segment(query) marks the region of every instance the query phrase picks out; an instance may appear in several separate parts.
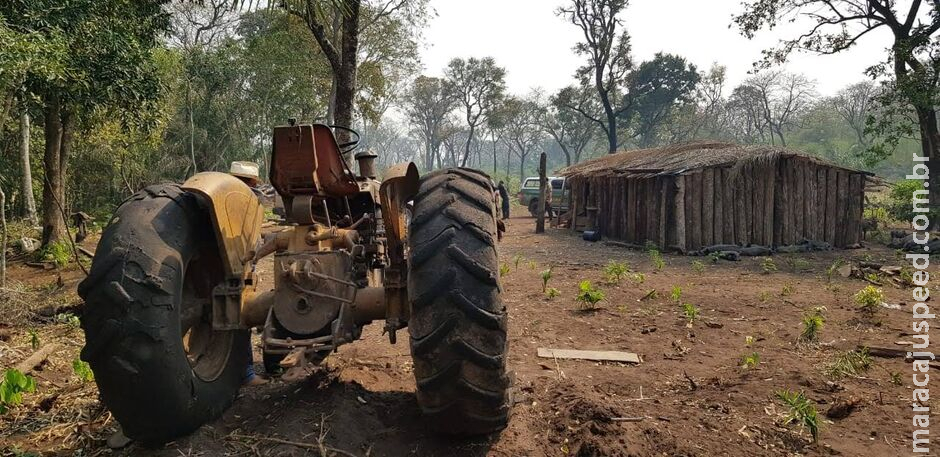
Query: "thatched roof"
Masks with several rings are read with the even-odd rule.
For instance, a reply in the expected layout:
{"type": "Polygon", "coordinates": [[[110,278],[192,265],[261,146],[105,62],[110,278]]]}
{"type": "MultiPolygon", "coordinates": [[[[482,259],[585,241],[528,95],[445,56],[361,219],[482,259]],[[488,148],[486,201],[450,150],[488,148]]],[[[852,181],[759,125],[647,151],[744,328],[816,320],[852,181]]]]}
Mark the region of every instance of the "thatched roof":
{"type": "Polygon", "coordinates": [[[827,162],[813,156],[780,147],[761,145],[742,145],[719,142],[694,142],[663,147],[628,151],[613,154],[585,161],[561,170],[559,174],[567,177],[629,174],[652,175],[668,175],[681,174],[690,170],[719,166],[732,166],[739,169],[746,166],[763,166],[775,164],[780,158],[797,157],[827,166],[855,172],[861,172],[827,162]]]}

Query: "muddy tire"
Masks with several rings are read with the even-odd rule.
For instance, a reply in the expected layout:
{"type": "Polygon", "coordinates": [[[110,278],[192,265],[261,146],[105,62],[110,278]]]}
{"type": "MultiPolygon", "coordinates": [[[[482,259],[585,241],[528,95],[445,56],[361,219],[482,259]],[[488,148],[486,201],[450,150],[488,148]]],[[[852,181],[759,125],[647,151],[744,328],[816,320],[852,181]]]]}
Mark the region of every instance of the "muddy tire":
{"type": "Polygon", "coordinates": [[[244,378],[249,357],[249,331],[214,331],[211,326],[211,291],[225,277],[207,213],[201,209],[196,197],[181,190],[178,185],[152,185],[135,194],[120,206],[102,236],[89,275],[77,288],[85,303],[82,325],[87,339],[81,357],[92,367],[101,398],[122,426],[125,435],[148,445],[158,445],[190,432],[220,415],[233,401],[244,378]]]}
{"type": "Polygon", "coordinates": [[[500,430],[506,426],[509,413],[508,389],[510,382],[506,372],[507,337],[506,333],[507,313],[500,296],[499,266],[496,244],[497,238],[493,190],[487,175],[468,169],[443,169],[423,176],[415,202],[409,237],[409,294],[412,308],[409,328],[418,403],[430,426],[442,433],[458,435],[480,435],[500,430]]]}

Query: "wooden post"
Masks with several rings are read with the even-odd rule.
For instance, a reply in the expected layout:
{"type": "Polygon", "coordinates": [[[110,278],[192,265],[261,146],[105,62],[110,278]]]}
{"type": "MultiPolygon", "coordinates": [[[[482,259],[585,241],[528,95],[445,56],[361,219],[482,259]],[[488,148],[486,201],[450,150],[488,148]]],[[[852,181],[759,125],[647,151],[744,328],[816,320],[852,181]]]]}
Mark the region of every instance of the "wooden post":
{"type": "Polygon", "coordinates": [[[723,242],[729,244],[735,244],[734,223],[734,204],[735,198],[732,184],[730,181],[730,171],[727,167],[720,170],[721,176],[722,189],[723,211],[723,242]]]}
{"type": "Polygon", "coordinates": [[[691,192],[687,191],[687,195],[690,195],[692,199],[692,216],[690,221],[692,234],[691,241],[690,250],[697,250],[701,248],[703,243],[702,214],[702,196],[703,192],[702,177],[701,171],[696,171],[691,175],[692,181],[691,192]]]}
{"type": "Polygon", "coordinates": [[[545,229],[545,221],[546,203],[545,199],[547,183],[546,172],[546,153],[542,152],[540,156],[539,169],[540,191],[538,203],[538,214],[536,220],[536,233],[544,233],[545,229]]]}
{"type": "Polygon", "coordinates": [[[825,227],[826,225],[826,236],[825,241],[829,243],[834,247],[837,247],[836,232],[836,227],[838,223],[837,205],[838,185],[838,173],[836,169],[831,167],[827,167],[827,175],[826,218],[825,227]]]}

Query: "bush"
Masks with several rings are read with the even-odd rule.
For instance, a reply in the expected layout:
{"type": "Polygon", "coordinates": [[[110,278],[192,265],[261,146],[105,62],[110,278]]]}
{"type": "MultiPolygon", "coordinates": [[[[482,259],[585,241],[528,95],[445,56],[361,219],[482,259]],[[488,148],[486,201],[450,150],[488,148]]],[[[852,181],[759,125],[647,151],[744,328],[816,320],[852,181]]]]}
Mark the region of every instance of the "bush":
{"type": "Polygon", "coordinates": [[[72,255],[70,245],[65,241],[60,241],[51,243],[36,252],[36,257],[39,262],[49,262],[53,263],[60,268],[67,266],[71,259],[72,255]]]}
{"type": "Polygon", "coordinates": [[[581,309],[590,310],[595,309],[598,302],[602,301],[605,297],[603,292],[595,288],[590,281],[584,280],[579,285],[579,293],[576,299],[581,305],[581,309]]]}
{"type": "Polygon", "coordinates": [[[35,391],[35,380],[19,371],[13,368],[5,370],[3,379],[0,382],[0,414],[4,413],[11,407],[22,403],[22,393],[30,393],[35,391]]]}
{"type": "Polygon", "coordinates": [[[868,285],[854,295],[854,300],[863,314],[871,316],[877,313],[884,299],[884,295],[881,289],[877,288],[872,285],[868,285]]]}
{"type": "MultiPolygon", "coordinates": [[[[910,221],[917,213],[913,213],[912,202],[912,198],[914,191],[921,190],[926,190],[923,186],[923,181],[919,180],[903,180],[893,185],[887,199],[886,206],[887,212],[893,219],[901,221],[910,221]]],[[[933,220],[940,217],[940,210],[936,209],[931,209],[929,216],[933,220]]]]}

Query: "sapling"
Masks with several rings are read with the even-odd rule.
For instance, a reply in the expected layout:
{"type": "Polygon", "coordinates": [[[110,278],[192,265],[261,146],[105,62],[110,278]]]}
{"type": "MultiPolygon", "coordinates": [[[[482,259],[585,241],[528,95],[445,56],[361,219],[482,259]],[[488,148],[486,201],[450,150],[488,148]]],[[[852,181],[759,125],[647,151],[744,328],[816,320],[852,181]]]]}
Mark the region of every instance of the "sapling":
{"type": "Polygon", "coordinates": [[[785,420],[788,423],[796,422],[802,426],[807,428],[811,434],[814,443],[818,442],[819,428],[818,414],[815,405],[810,402],[802,392],[795,392],[788,390],[776,391],[776,397],[786,405],[789,410],[785,420]]]}
{"type": "Polygon", "coordinates": [[[552,276],[552,266],[547,269],[542,271],[540,275],[542,282],[542,292],[545,293],[547,288],[548,283],[552,276]]]}
{"type": "Polygon", "coordinates": [[[585,280],[580,282],[579,287],[579,292],[576,299],[580,304],[581,309],[586,310],[591,310],[595,309],[598,302],[602,301],[605,297],[604,293],[594,287],[590,281],[585,280]]]}

